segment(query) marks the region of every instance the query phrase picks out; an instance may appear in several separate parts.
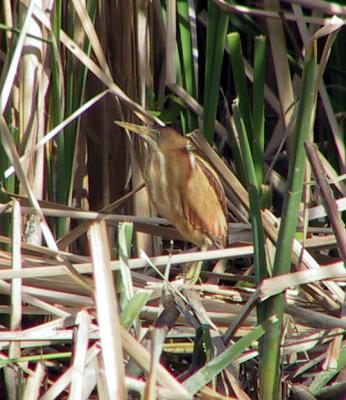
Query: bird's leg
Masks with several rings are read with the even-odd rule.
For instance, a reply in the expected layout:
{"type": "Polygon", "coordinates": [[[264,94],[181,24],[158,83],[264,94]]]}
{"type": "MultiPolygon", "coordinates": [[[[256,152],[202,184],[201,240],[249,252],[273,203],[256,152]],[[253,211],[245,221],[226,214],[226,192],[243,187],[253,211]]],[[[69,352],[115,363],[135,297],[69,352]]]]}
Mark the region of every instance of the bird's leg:
{"type": "MultiPolygon", "coordinates": [[[[186,280],[190,282],[192,284],[196,284],[199,278],[201,270],[203,263],[203,261],[197,261],[192,263],[186,275],[186,280]]],[[[202,251],[206,251],[208,248],[208,246],[207,245],[203,245],[200,250],[202,251]]]]}

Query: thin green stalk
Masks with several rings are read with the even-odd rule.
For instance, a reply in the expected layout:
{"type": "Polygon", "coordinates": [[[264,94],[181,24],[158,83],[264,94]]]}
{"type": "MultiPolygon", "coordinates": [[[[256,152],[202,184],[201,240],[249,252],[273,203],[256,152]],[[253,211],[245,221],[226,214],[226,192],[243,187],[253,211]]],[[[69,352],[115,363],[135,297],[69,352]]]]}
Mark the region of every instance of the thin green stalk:
{"type": "MultiPolygon", "coordinates": [[[[64,133],[58,136],[58,141],[56,171],[57,186],[56,190],[57,202],[64,204],[69,204],[73,182],[74,158],[75,160],[77,136],[79,128],[79,119],[70,124],[64,129],[64,133]]],[[[66,75],[66,85],[65,94],[66,102],[65,115],[69,117],[75,110],[81,106],[83,99],[85,88],[85,84],[88,71],[85,66],[81,67],[72,54],[68,52],[67,56],[66,75]]],[[[71,6],[68,22],[68,32],[71,37],[75,36],[76,22],[78,18],[73,7],[71,6]]],[[[57,236],[60,237],[65,233],[67,220],[63,218],[58,219],[57,236]]],[[[97,8],[96,2],[90,1],[87,3],[89,15],[93,21],[95,19],[97,8]]],[[[84,50],[89,56],[91,47],[88,40],[84,38],[84,50]]]]}
{"type": "MultiPolygon", "coordinates": [[[[11,175],[6,181],[4,177],[4,172],[11,164],[4,149],[2,145],[0,145],[0,181],[7,191],[11,193],[15,193],[16,183],[16,179],[15,175],[11,175]]],[[[6,236],[10,236],[12,231],[11,216],[6,214],[2,214],[1,219],[1,233],[6,236]]],[[[14,138],[14,142],[17,143],[18,141],[18,129],[14,127],[9,124],[12,136],[14,138]]],[[[10,199],[8,195],[0,191],[0,203],[6,203],[10,201],[10,199]]],[[[2,244],[1,248],[8,251],[10,250],[10,246],[7,244],[2,244]]]]}
{"type": "Polygon", "coordinates": [[[222,92],[224,98],[224,102],[226,118],[226,126],[228,130],[229,134],[230,140],[228,141],[232,152],[234,163],[236,174],[240,182],[245,186],[246,183],[245,178],[244,164],[243,163],[238,139],[236,133],[236,129],[233,117],[231,115],[226,97],[222,92]]]}
{"type": "MultiPolygon", "coordinates": [[[[74,74],[76,75],[73,80],[69,81],[67,87],[67,93],[71,92],[71,96],[66,96],[66,114],[70,115],[78,108],[82,105],[88,69],[84,66],[80,69],[76,63],[75,57],[71,55],[71,72],[66,74],[70,77],[74,74]],[[68,86],[71,85],[71,88],[68,86]]],[[[75,155],[76,138],[77,130],[78,132],[79,119],[69,125],[66,129],[66,142],[65,147],[67,164],[72,166],[75,155]]],[[[91,1],[87,1],[87,10],[92,22],[95,21],[97,10],[97,2],[91,1]]],[[[84,50],[87,55],[91,55],[91,45],[88,39],[84,39],[84,50]]],[[[71,181],[72,169],[70,169],[69,172],[68,180],[71,181]]],[[[78,19],[77,14],[74,18],[78,19]]]]}
{"type": "MultiPolygon", "coordinates": [[[[64,113],[64,102],[63,89],[61,86],[62,79],[61,78],[62,72],[59,67],[60,63],[60,34],[62,14],[62,4],[61,0],[57,0],[54,5],[52,37],[51,52],[51,80],[52,86],[49,108],[48,130],[62,122],[64,113]]],[[[48,179],[48,189],[49,197],[53,202],[57,201],[56,177],[56,165],[55,167],[56,160],[53,154],[47,150],[46,155],[47,159],[48,179]]],[[[57,142],[57,147],[60,148],[63,146],[63,135],[58,135],[57,142]]],[[[64,160],[61,160],[62,166],[64,165],[64,160]]]]}
{"type": "MultiPolygon", "coordinates": [[[[316,64],[317,56],[316,43],[315,41],[307,52],[303,73],[301,93],[296,122],[293,134],[292,158],[289,165],[289,169],[287,189],[285,197],[274,263],[273,272],[275,276],[289,273],[291,265],[291,258],[292,246],[297,224],[298,208],[302,195],[303,181],[306,157],[303,144],[308,135],[312,129],[315,115],[314,110],[316,98],[316,88],[315,84],[316,74],[316,64]]],[[[279,392],[280,360],[280,348],[281,334],[285,301],[285,294],[280,294],[269,299],[267,303],[267,317],[276,315],[280,322],[275,326],[270,326],[265,335],[263,341],[263,346],[262,363],[260,371],[260,378],[261,398],[269,400],[276,400],[279,392]]]]}
{"type": "Polygon", "coordinates": [[[240,36],[238,32],[233,32],[227,35],[227,43],[230,53],[230,59],[232,67],[233,75],[234,82],[237,95],[239,99],[239,107],[240,111],[250,143],[252,142],[253,138],[253,129],[252,116],[249,96],[246,78],[240,39],[240,36]]]}
{"type": "MultiPolygon", "coordinates": [[[[69,154],[71,145],[74,147],[74,143],[76,135],[76,123],[73,123],[65,129],[63,133],[58,136],[57,140],[58,144],[57,148],[56,169],[56,192],[57,202],[63,204],[67,204],[70,182],[71,158],[69,154]]],[[[78,94],[74,90],[75,80],[78,80],[77,68],[75,66],[75,58],[71,53],[67,53],[67,58],[65,76],[65,99],[66,103],[65,108],[65,115],[70,115],[73,111],[73,105],[78,94]]],[[[74,31],[77,17],[72,2],[68,8],[67,23],[67,31],[70,37],[74,37],[74,31]]],[[[66,227],[67,219],[65,218],[59,218],[57,225],[57,236],[58,238],[65,234],[67,226],[66,227]]]]}
{"type": "MultiPolygon", "coordinates": [[[[6,32],[8,31],[16,34],[17,35],[21,34],[20,33],[20,29],[16,28],[10,27],[2,23],[0,23],[0,30],[2,30],[6,32]]],[[[28,33],[25,35],[29,38],[32,38],[45,43],[49,44],[52,42],[48,39],[47,39],[28,33]]]]}
{"type": "Polygon", "coordinates": [[[19,357],[14,358],[2,359],[0,361],[0,367],[3,367],[7,365],[16,363],[33,362],[37,362],[49,360],[56,360],[69,358],[72,356],[72,352],[61,352],[63,353],[45,354],[34,355],[19,357]]]}
{"type": "MultiPolygon", "coordinates": [[[[180,63],[183,87],[192,97],[196,99],[196,85],[192,49],[192,42],[189,19],[189,12],[187,0],[177,0],[177,12],[179,28],[179,43],[178,41],[180,59],[180,63]]],[[[186,109],[187,131],[192,131],[197,128],[197,117],[188,109],[186,109]]]]}
{"type": "Polygon", "coordinates": [[[266,40],[264,36],[255,37],[254,71],[253,94],[253,126],[252,151],[258,185],[263,185],[264,173],[264,144],[265,140],[264,129],[264,124],[265,120],[264,113],[264,108],[265,104],[264,97],[265,70],[266,60],[266,40]]]}
{"type": "Polygon", "coordinates": [[[206,59],[204,89],[204,103],[203,134],[210,144],[213,142],[215,122],[216,118],[219,95],[219,90],[221,71],[224,53],[224,47],[228,24],[229,17],[226,13],[222,12],[212,0],[208,0],[208,7],[207,32],[206,59]]]}
{"type": "MultiPolygon", "coordinates": [[[[54,37],[52,41],[52,61],[51,65],[52,73],[52,85],[51,110],[50,116],[51,120],[51,126],[55,126],[59,124],[63,121],[64,111],[64,102],[63,89],[61,86],[62,79],[61,78],[62,72],[59,67],[60,60],[59,47],[59,38],[54,37]]],[[[58,170],[62,169],[64,171],[65,160],[63,154],[60,149],[64,147],[64,135],[57,135],[56,142],[57,140],[57,162],[60,163],[60,169],[57,165],[58,170]]],[[[56,176],[51,176],[51,192],[53,201],[59,201],[59,195],[56,188],[54,188],[54,184],[56,176]]],[[[55,168],[51,169],[52,174],[56,174],[55,168]]],[[[66,179],[62,175],[61,180],[66,179]]],[[[60,192],[60,197],[62,195],[60,192]]]]}
{"type": "MultiPolygon", "coordinates": [[[[268,277],[266,262],[265,245],[265,240],[264,231],[261,218],[261,197],[260,188],[257,182],[255,167],[244,122],[242,118],[238,104],[239,104],[239,100],[237,99],[232,107],[235,125],[239,136],[240,148],[245,168],[247,186],[249,195],[252,232],[254,247],[254,259],[256,283],[259,284],[264,278],[268,277]]],[[[258,323],[264,322],[265,316],[265,303],[261,303],[257,305],[258,319],[258,323]]]]}

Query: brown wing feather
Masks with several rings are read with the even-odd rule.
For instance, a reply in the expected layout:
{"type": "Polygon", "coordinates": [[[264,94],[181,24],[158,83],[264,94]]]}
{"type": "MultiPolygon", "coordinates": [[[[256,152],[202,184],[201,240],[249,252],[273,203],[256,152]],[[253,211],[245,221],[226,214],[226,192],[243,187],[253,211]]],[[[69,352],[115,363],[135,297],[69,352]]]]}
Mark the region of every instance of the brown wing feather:
{"type": "Polygon", "coordinates": [[[227,214],[227,206],[225,194],[224,189],[221,183],[219,178],[216,173],[204,159],[197,155],[195,155],[197,163],[198,163],[207,177],[209,181],[209,182],[214,189],[217,195],[219,201],[226,217],[227,214]]]}
{"type": "Polygon", "coordinates": [[[215,173],[206,161],[194,154],[194,160],[192,163],[192,171],[187,181],[186,192],[184,197],[184,202],[183,207],[185,216],[189,222],[195,229],[199,229],[207,235],[217,246],[221,247],[225,245],[227,240],[227,222],[226,201],[223,187],[215,173]]]}

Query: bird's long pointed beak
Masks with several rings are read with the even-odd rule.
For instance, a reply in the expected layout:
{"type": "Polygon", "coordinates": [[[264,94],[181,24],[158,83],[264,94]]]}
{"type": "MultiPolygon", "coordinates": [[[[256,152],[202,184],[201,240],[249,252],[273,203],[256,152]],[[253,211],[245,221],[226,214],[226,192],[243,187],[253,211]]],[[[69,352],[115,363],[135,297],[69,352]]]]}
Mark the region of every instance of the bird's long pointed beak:
{"type": "Polygon", "coordinates": [[[121,121],[114,121],[114,123],[121,127],[137,134],[145,139],[146,138],[151,137],[153,133],[151,128],[149,127],[135,124],[121,121]]]}

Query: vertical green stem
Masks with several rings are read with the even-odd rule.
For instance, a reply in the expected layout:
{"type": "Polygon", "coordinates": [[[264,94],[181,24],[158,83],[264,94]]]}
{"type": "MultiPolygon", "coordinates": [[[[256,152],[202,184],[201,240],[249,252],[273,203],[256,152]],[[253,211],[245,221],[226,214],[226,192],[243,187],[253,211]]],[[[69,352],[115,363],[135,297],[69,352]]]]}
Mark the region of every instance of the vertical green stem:
{"type": "MultiPolygon", "coordinates": [[[[314,106],[316,99],[316,89],[315,85],[316,73],[316,63],[317,55],[316,44],[314,41],[312,48],[308,49],[303,72],[301,92],[298,108],[297,117],[295,127],[293,134],[293,144],[292,159],[290,159],[287,189],[282,214],[273,271],[275,276],[290,272],[292,246],[297,224],[298,207],[302,194],[304,171],[306,158],[303,144],[309,133],[312,129],[315,115],[314,110],[314,106]]],[[[278,398],[279,389],[280,361],[280,350],[281,334],[285,301],[285,295],[281,294],[270,298],[267,302],[267,317],[275,315],[279,318],[279,324],[274,327],[270,326],[264,337],[263,346],[262,363],[260,373],[260,377],[261,399],[273,400],[278,398]]]]}
{"type": "MultiPolygon", "coordinates": [[[[192,43],[189,19],[188,0],[177,0],[177,11],[179,27],[180,41],[179,43],[180,63],[182,74],[182,81],[184,89],[194,98],[196,99],[196,89],[193,58],[192,50],[192,43]]],[[[187,109],[186,111],[187,123],[187,131],[191,131],[197,128],[197,116],[187,109]]]]}
{"type": "Polygon", "coordinates": [[[227,35],[227,44],[230,51],[230,59],[232,67],[233,76],[236,92],[239,99],[239,108],[245,127],[250,143],[252,142],[253,138],[253,130],[252,117],[248,90],[244,66],[242,50],[241,47],[240,36],[238,32],[233,32],[227,35]]]}
{"type": "Polygon", "coordinates": [[[208,0],[208,7],[207,32],[206,60],[204,90],[204,108],[203,133],[206,139],[211,143],[213,142],[214,131],[219,95],[219,87],[224,51],[224,47],[228,24],[228,15],[220,10],[218,6],[211,0],[208,0]]]}
{"type": "MultiPolygon", "coordinates": [[[[265,248],[265,242],[264,231],[261,218],[261,196],[259,187],[256,176],[255,167],[244,122],[242,118],[238,104],[239,100],[237,99],[232,107],[235,125],[236,126],[239,137],[240,146],[245,168],[247,186],[249,195],[250,207],[250,213],[252,229],[252,233],[254,246],[254,259],[256,284],[259,284],[262,280],[268,276],[267,272],[265,248]]],[[[257,306],[258,320],[258,324],[262,323],[266,319],[265,304],[261,303],[257,306]]]]}
{"type": "Polygon", "coordinates": [[[261,36],[255,38],[254,72],[253,95],[253,134],[252,149],[257,181],[259,185],[263,184],[264,174],[264,141],[265,137],[264,132],[264,120],[265,122],[264,113],[264,86],[265,76],[266,54],[266,41],[265,37],[261,36]]]}

